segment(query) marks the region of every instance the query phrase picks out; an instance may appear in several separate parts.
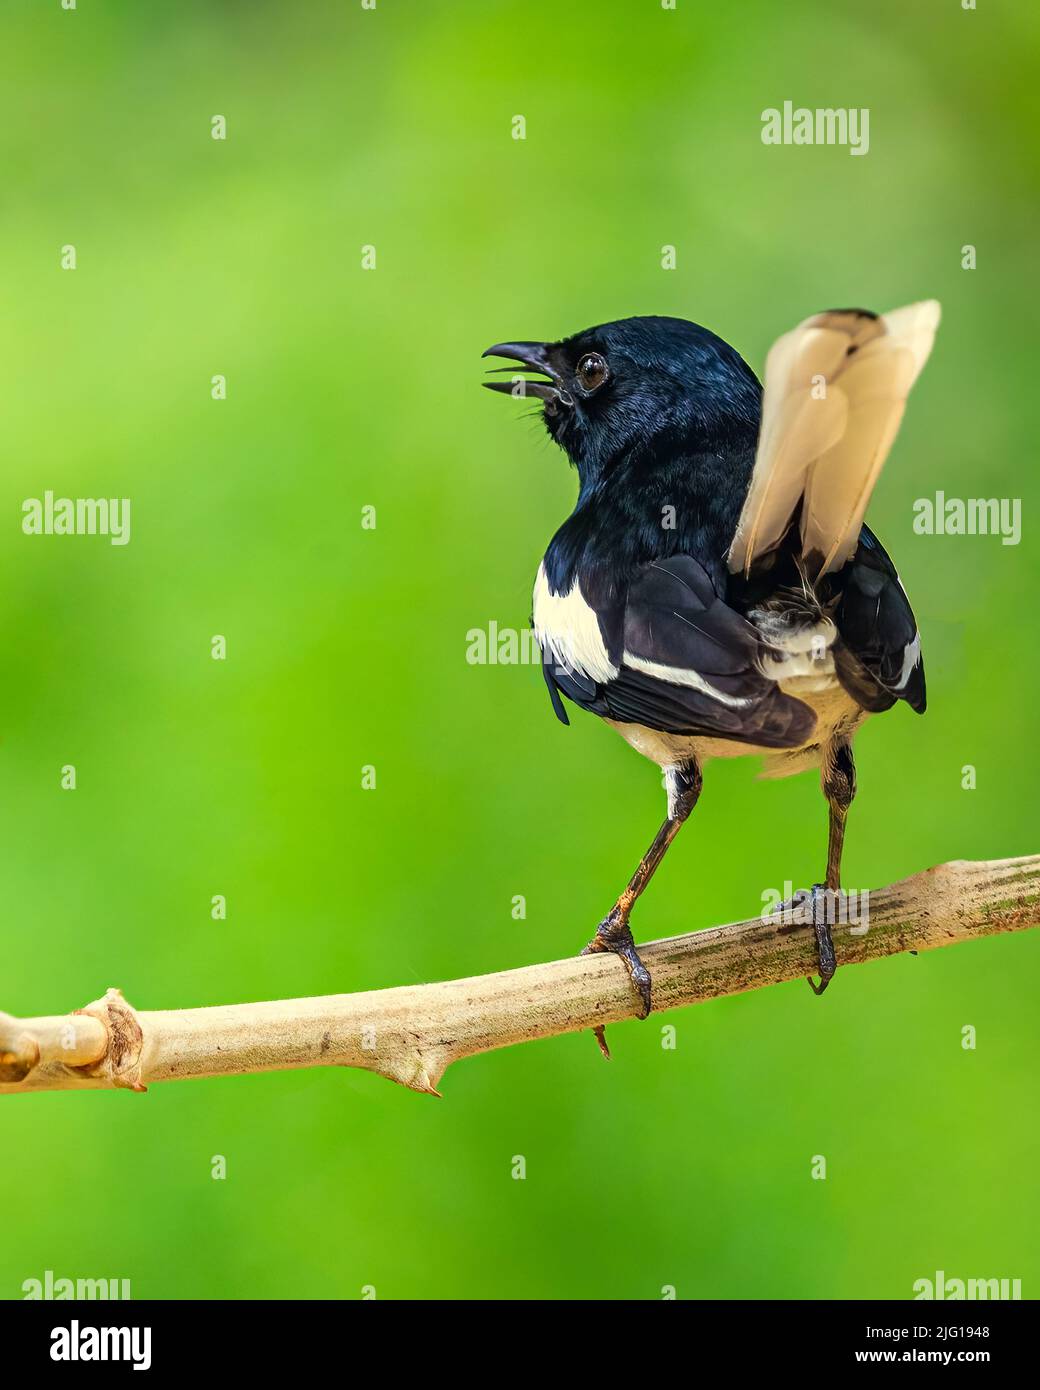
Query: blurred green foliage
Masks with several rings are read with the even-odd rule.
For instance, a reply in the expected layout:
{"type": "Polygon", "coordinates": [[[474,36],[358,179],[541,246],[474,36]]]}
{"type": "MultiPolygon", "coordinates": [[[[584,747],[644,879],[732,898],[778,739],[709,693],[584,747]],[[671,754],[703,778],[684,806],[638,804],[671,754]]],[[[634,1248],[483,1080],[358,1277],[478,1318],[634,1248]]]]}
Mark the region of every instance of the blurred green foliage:
{"type": "MultiPolygon", "coordinates": [[[[2,445],[2,742],[3,938],[0,1007],[24,1015],[76,1008],[115,983],[142,1009],[346,991],[484,972],[579,949],[654,832],[663,806],[657,773],[592,718],[555,723],[537,669],[466,664],[469,628],[526,625],[535,566],[575,493],[567,465],[523,408],[479,390],[482,348],[507,337],[550,337],[630,313],[675,313],[712,326],[760,369],[770,341],[809,313],[839,303],[886,308],[936,294],[946,320],[869,515],[898,562],[923,628],[931,705],[921,722],[904,707],[869,724],[857,745],[861,781],[845,858],[851,884],[880,885],[937,861],[1035,852],[1037,642],[1035,217],[1034,13],[940,2],[698,4],[611,0],[521,10],[503,0],[141,5],[4,6],[2,445]],[[21,503],[45,491],[132,498],[132,542],[23,536],[21,503]],[[911,502],[940,488],[951,495],[1024,497],[1024,540],[913,536],[911,502]],[[871,108],[871,153],[762,145],[760,111],[783,103],[871,108]],[[227,894],[227,921],[210,920],[214,893],[227,894]],[[210,399],[213,375],[227,375],[227,401],[210,399]]],[[[1036,1294],[1040,935],[1027,933],[842,972],[822,1002],[797,983],[612,1030],[615,1061],[604,1066],[591,1037],[568,1037],[480,1057],[449,1071],[439,1103],[363,1074],[332,1069],[0,1102],[0,1147],[22,1195],[0,1226],[0,1295],[17,1298],[31,1275],[130,1277],[136,1297],[427,1297],[681,1297],[908,1297],[922,1275],[1011,1276],[1036,1294]],[[212,1155],[227,1156],[227,1180],[210,1179],[212,1155]]],[[[826,810],[813,776],[760,785],[745,760],[708,766],[704,799],[635,916],[644,939],[753,914],[766,887],[812,882],[822,868],[826,810]]]]}

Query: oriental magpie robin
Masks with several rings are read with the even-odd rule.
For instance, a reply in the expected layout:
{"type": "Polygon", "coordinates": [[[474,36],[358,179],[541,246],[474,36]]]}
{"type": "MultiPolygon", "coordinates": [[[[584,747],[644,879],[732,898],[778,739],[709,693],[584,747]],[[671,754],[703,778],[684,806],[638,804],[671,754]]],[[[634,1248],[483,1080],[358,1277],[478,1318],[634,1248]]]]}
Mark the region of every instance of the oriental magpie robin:
{"type": "Polygon", "coordinates": [[[484,383],[488,388],[541,400],[545,426],[578,471],[575,509],[552,538],[534,582],[533,621],[553,710],[564,724],[570,722],[561,696],[604,719],[666,774],[668,815],[632,877],[585,950],[616,952],[629,971],[644,1018],[651,1007],[651,980],[635,949],[629,921],[633,906],[699,798],[702,765],[708,758],[763,754],[765,777],[780,777],[818,766],[830,813],[826,881],[813,894],[821,994],[835,972],[834,943],[814,904],[821,889],[838,890],[845,823],[855,790],[852,738],[866,717],[904,700],[918,713],[925,709],[925,681],[916,622],[892,561],[863,520],[869,498],[898,429],[909,390],[930,354],[940,307],[931,300],[881,315],[859,309],[829,311],[810,318],[776,342],[767,357],[764,388],[734,348],[698,324],[667,317],[638,317],[601,325],[555,343],[501,342],[483,354],[511,359],[536,376],[484,383]]]}

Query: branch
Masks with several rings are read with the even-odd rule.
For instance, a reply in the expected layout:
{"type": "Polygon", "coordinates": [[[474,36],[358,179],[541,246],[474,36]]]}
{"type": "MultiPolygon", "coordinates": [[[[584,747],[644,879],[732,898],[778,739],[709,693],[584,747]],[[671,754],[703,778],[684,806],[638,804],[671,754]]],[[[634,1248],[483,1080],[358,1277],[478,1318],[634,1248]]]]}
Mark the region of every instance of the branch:
{"type": "MultiPolygon", "coordinates": [[[[121,1087],[142,1091],[152,1082],[323,1065],[343,1065],[374,1071],[418,1091],[434,1094],[446,1067],[460,1058],[523,1042],[614,1023],[636,1015],[636,997],[621,962],[611,955],[579,957],[473,978],[363,993],[181,1010],[135,1011],[116,990],[73,1014],[20,1020],[0,1012],[0,1093],[121,1087]]],[[[917,952],[1040,924],[1040,855],[987,862],[958,861],[933,868],[870,894],[868,919],[831,925],[840,967],[910,951],[917,952]]],[[[639,950],[653,977],[654,1008],[657,1012],[804,977],[815,970],[815,940],[810,921],[755,918],[642,945],[639,950]]]]}

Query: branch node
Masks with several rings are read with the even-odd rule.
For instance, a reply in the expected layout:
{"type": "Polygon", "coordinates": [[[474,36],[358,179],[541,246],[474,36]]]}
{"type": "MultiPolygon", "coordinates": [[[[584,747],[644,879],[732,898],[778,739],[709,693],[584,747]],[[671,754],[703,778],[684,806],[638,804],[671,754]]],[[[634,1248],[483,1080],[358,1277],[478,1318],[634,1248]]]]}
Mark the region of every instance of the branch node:
{"type": "Polygon", "coordinates": [[[442,1098],[442,1094],[437,1088],[437,1084],[446,1069],[448,1061],[425,1054],[417,1048],[393,1060],[389,1070],[384,1073],[391,1079],[417,1092],[442,1098]]]}
{"type": "Polygon", "coordinates": [[[104,1055],[95,1063],[67,1068],[74,1074],[103,1079],[114,1088],[124,1088],[141,1093],[147,1090],[141,1079],[141,1056],[143,1044],[143,1033],[135,1011],[117,988],[110,987],[102,997],[73,1013],[91,1016],[99,1020],[107,1029],[108,1043],[104,1055]]]}

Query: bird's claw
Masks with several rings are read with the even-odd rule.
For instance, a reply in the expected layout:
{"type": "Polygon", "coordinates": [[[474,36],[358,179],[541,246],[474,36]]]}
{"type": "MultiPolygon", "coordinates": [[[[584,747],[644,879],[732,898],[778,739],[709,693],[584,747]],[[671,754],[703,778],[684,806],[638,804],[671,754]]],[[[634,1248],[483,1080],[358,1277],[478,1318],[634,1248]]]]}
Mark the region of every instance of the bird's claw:
{"type": "Polygon", "coordinates": [[[816,939],[819,980],[819,984],[815,983],[811,976],[806,979],[817,998],[826,990],[836,971],[837,966],[833,939],[827,917],[825,895],[827,891],[824,885],[815,884],[807,897],[811,900],[812,912],[812,923],[816,939]]]}
{"type": "MultiPolygon", "coordinates": [[[[582,949],[581,955],[609,952],[618,956],[624,964],[640,999],[640,1018],[645,1019],[652,1010],[652,982],[650,974],[639,957],[631,931],[626,920],[612,913],[599,924],[595,937],[582,949]]],[[[609,1056],[604,1041],[600,1040],[601,1049],[609,1056]]]]}
{"type": "Polygon", "coordinates": [[[822,995],[836,972],[837,965],[835,951],[827,911],[829,902],[833,902],[841,890],[828,889],[824,884],[814,884],[811,890],[797,890],[790,899],[778,904],[769,915],[788,921],[804,924],[807,920],[806,909],[816,938],[819,985],[810,977],[806,978],[815,995],[822,995]]]}

